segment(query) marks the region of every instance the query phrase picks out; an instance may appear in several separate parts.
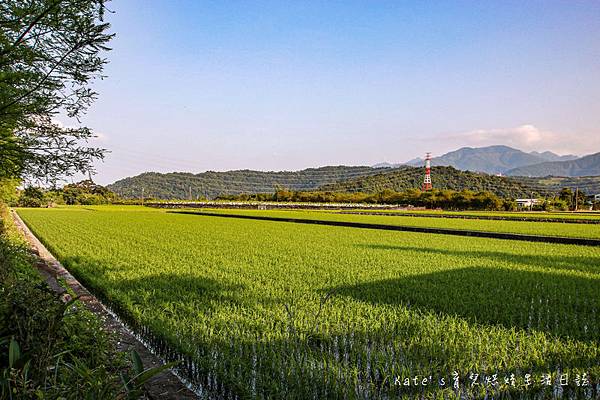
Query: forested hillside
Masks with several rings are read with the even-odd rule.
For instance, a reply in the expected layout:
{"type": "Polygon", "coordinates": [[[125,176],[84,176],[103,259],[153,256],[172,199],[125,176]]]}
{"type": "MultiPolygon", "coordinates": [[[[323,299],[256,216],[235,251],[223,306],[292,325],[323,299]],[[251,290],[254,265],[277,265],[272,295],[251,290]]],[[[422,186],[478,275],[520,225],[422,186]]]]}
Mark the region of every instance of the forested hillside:
{"type": "Polygon", "coordinates": [[[150,172],[120,180],[108,186],[109,189],[125,198],[141,197],[143,189],[145,196],[161,199],[184,199],[213,198],[220,195],[247,193],[271,193],[280,188],[300,191],[305,190],[313,190],[323,185],[341,182],[349,179],[381,173],[381,169],[377,169],[365,166],[350,167],[346,166],[327,166],[329,167],[314,168],[297,171],[266,172],[262,171],[242,170],[222,172],[209,171],[197,174],[187,173],[169,173],[165,174],[150,172]]]}
{"type": "MultiPolygon", "coordinates": [[[[502,197],[530,197],[533,191],[536,195],[545,195],[548,189],[537,182],[534,188],[525,182],[510,178],[458,170],[452,167],[432,167],[432,179],[434,188],[439,189],[484,191],[490,191],[502,197]]],[[[373,176],[356,178],[335,184],[324,185],[320,189],[326,191],[345,192],[360,192],[371,193],[380,192],[387,189],[401,192],[409,189],[421,187],[423,179],[423,168],[405,167],[386,171],[373,176]]]]}
{"type": "Polygon", "coordinates": [[[567,177],[554,177],[551,176],[547,177],[510,177],[509,179],[520,182],[529,187],[544,191],[549,191],[554,193],[558,192],[563,188],[571,188],[573,191],[577,189],[587,194],[600,194],[600,176],[567,177]]]}
{"type": "MultiPolygon", "coordinates": [[[[271,172],[244,170],[221,172],[210,171],[198,174],[184,173],[170,173],[164,174],[150,172],[117,181],[107,188],[125,198],[137,198],[142,196],[160,199],[212,199],[218,196],[243,194],[273,193],[278,189],[285,189],[293,191],[317,191],[377,193],[384,190],[403,191],[416,188],[421,188],[424,170],[420,167],[381,168],[336,166],[293,171],[271,172]]],[[[576,188],[588,194],[600,193],[600,177],[553,177],[539,178],[517,177],[504,177],[474,172],[458,170],[452,167],[438,166],[432,168],[432,176],[433,184],[435,189],[489,191],[501,197],[520,197],[543,196],[558,193],[563,187],[576,188]]]]}

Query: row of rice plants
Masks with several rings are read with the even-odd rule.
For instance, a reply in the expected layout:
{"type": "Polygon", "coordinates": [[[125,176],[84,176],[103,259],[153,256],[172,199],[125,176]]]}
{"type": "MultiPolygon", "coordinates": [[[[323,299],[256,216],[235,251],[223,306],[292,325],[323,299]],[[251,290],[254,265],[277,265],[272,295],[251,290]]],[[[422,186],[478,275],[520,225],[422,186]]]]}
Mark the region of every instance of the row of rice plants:
{"type": "Polygon", "coordinates": [[[379,210],[375,211],[363,210],[352,210],[349,212],[359,212],[363,211],[381,214],[402,215],[438,216],[439,217],[474,217],[493,218],[510,220],[529,221],[562,220],[569,221],[569,220],[600,223],[600,212],[591,212],[587,211],[575,212],[533,212],[527,211],[523,212],[517,211],[469,211],[413,210],[379,210]]]}
{"type": "Polygon", "coordinates": [[[498,232],[516,234],[600,239],[600,224],[566,224],[558,222],[542,222],[536,221],[524,222],[520,221],[463,219],[427,217],[416,217],[397,215],[392,216],[378,215],[346,214],[321,211],[274,210],[209,209],[196,212],[206,212],[223,214],[263,216],[282,218],[313,219],[327,221],[337,221],[366,223],[401,226],[453,229],[457,229],[469,231],[498,232]]]}

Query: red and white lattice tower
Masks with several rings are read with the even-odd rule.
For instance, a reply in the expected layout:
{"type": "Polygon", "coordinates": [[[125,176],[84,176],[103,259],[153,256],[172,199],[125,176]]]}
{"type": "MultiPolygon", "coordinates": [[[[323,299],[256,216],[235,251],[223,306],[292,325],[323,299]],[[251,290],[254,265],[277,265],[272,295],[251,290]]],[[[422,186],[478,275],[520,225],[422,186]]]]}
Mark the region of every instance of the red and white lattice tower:
{"type": "Polygon", "coordinates": [[[425,162],[426,162],[425,167],[425,175],[423,184],[422,188],[422,191],[428,191],[432,189],[431,174],[431,153],[427,153],[426,155],[425,162]]]}

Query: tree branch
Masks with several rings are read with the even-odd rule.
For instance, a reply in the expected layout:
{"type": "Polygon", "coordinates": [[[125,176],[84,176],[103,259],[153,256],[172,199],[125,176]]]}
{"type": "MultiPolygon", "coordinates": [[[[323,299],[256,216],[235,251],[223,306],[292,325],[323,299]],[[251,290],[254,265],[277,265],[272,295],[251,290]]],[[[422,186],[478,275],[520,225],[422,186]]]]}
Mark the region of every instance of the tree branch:
{"type": "Polygon", "coordinates": [[[41,20],[43,18],[62,2],[62,0],[58,0],[52,4],[45,10],[34,19],[9,48],[0,52],[0,56],[4,56],[8,54],[25,39],[26,36],[41,20]]]}
{"type": "Polygon", "coordinates": [[[28,91],[7,104],[0,107],[0,112],[1,112],[23,100],[33,93],[38,90],[41,86],[49,77],[55,70],[70,54],[88,44],[91,41],[85,41],[77,44],[63,55],[52,67],[33,88],[28,91]]]}

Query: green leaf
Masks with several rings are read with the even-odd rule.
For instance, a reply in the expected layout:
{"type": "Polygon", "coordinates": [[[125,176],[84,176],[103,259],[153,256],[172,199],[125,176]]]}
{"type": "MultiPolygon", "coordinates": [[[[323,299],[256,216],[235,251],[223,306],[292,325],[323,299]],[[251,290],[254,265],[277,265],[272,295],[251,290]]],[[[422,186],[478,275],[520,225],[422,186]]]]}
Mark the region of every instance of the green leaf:
{"type": "Polygon", "coordinates": [[[14,338],[12,338],[9,347],[9,367],[12,368],[17,362],[21,357],[21,353],[20,348],[17,342],[14,338]]]}
{"type": "Polygon", "coordinates": [[[135,371],[136,375],[141,373],[144,371],[144,367],[141,359],[137,351],[133,349],[130,354],[131,354],[131,358],[133,363],[134,373],[135,371]]]}
{"type": "Polygon", "coordinates": [[[169,369],[176,365],[180,363],[180,361],[174,361],[161,366],[151,368],[144,371],[140,374],[136,375],[133,379],[138,387],[144,384],[153,377],[165,370],[169,369]]]}

